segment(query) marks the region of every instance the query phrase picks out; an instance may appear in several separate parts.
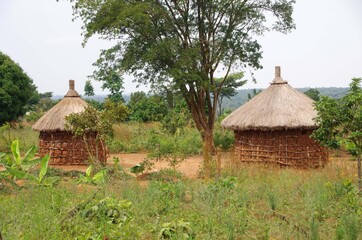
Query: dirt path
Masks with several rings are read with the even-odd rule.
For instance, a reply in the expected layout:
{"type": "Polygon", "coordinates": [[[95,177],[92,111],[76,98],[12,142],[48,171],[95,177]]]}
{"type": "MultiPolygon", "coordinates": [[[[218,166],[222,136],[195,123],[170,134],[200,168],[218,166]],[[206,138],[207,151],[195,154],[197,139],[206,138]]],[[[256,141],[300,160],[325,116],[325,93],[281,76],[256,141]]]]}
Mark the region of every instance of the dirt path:
{"type": "MultiPolygon", "coordinates": [[[[147,157],[146,153],[127,153],[123,154],[111,154],[107,162],[108,166],[113,164],[113,158],[115,157],[119,158],[121,166],[127,170],[132,167],[141,162],[147,157]]],[[[177,170],[181,172],[188,178],[197,178],[199,170],[202,165],[202,155],[194,156],[185,159],[181,164],[177,169],[177,170]]],[[[74,170],[85,171],[88,166],[83,166],[67,165],[69,166],[61,165],[53,165],[51,166],[65,170],[74,170]]],[[[168,162],[164,161],[155,162],[154,168],[151,172],[160,170],[161,169],[170,168],[168,162]]],[[[224,166],[231,157],[231,153],[222,153],[220,157],[221,161],[221,166],[224,166]]]]}
{"type": "MultiPolygon", "coordinates": [[[[199,169],[202,165],[202,156],[193,156],[186,159],[181,164],[177,169],[179,171],[183,173],[186,177],[191,178],[197,178],[199,169]]],[[[127,169],[143,161],[147,156],[147,154],[141,153],[136,153],[132,154],[111,154],[109,164],[112,164],[112,157],[118,157],[122,166],[127,169]]],[[[154,171],[166,168],[170,168],[168,162],[164,161],[155,162],[154,171]]],[[[221,153],[221,159],[222,167],[230,158],[230,153],[221,153]]]]}

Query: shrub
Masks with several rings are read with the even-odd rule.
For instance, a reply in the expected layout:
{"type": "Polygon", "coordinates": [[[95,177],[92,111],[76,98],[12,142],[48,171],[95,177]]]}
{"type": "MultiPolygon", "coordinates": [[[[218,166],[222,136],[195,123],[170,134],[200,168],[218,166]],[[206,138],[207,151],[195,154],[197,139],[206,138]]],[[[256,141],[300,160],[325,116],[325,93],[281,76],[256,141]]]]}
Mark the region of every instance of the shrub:
{"type": "Polygon", "coordinates": [[[224,129],[222,129],[219,127],[215,129],[214,136],[214,141],[215,147],[222,149],[224,151],[230,150],[233,147],[234,143],[234,138],[235,140],[234,134],[232,131],[224,129]]]}
{"type": "Polygon", "coordinates": [[[127,239],[136,237],[136,232],[131,230],[130,229],[130,224],[133,219],[130,211],[132,204],[129,200],[120,200],[113,198],[107,197],[100,200],[92,200],[76,207],[77,214],[70,218],[67,216],[63,227],[75,237],[83,239],[127,239]]]}

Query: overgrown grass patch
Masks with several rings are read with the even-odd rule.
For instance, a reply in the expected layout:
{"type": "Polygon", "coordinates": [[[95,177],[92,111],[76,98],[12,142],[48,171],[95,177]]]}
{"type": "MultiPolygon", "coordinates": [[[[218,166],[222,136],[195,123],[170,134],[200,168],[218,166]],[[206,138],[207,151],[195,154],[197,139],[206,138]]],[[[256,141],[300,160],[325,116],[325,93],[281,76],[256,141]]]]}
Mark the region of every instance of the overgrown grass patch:
{"type": "Polygon", "coordinates": [[[21,151],[24,151],[28,149],[32,146],[37,146],[38,144],[38,138],[39,134],[38,132],[31,129],[31,126],[11,127],[9,125],[5,125],[1,127],[0,128],[0,152],[6,152],[10,150],[9,147],[10,146],[12,141],[18,138],[20,146],[22,147],[21,151]]]}
{"type": "MultiPolygon", "coordinates": [[[[130,122],[126,124],[120,124],[114,125],[114,136],[112,140],[107,143],[108,146],[111,153],[115,153],[124,152],[129,153],[144,152],[148,152],[152,151],[156,148],[158,148],[174,142],[176,136],[170,134],[163,131],[159,123],[144,123],[130,122]]],[[[183,153],[190,155],[200,154],[202,150],[202,144],[200,135],[195,128],[185,128],[182,133],[177,136],[179,150],[183,153]]]]}
{"type": "Polygon", "coordinates": [[[115,199],[108,201],[117,203],[127,201],[133,203],[127,212],[132,220],[127,225],[120,228],[129,239],[156,239],[171,231],[172,239],[178,239],[183,231],[196,239],[361,239],[362,207],[361,197],[357,194],[356,183],[350,180],[355,179],[353,169],[349,168],[350,164],[338,164],[332,163],[325,168],[310,170],[286,169],[256,165],[245,165],[230,169],[224,169],[220,177],[209,180],[177,178],[177,181],[166,181],[162,178],[151,179],[147,186],[142,186],[134,179],[126,180],[112,177],[110,182],[99,190],[93,186],[78,187],[73,179],[69,179],[54,187],[27,187],[20,190],[0,193],[0,231],[4,239],[67,239],[76,237],[84,239],[89,229],[91,235],[98,231],[104,237],[116,236],[117,226],[100,223],[103,229],[88,228],[87,222],[80,213],[75,213],[74,220],[75,224],[65,229],[62,220],[69,215],[69,211],[92,198],[92,204],[98,204],[107,198],[115,199]]]}

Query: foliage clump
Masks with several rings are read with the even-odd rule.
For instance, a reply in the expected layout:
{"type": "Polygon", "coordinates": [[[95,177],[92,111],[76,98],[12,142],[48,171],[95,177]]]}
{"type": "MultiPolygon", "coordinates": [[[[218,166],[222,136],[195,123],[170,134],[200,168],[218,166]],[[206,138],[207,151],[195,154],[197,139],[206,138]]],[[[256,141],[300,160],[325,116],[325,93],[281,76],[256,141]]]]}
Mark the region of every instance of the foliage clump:
{"type": "Polygon", "coordinates": [[[33,96],[36,91],[36,88],[33,84],[32,79],[30,79],[20,66],[13,61],[10,57],[1,52],[0,53],[0,126],[7,122],[10,122],[18,119],[18,117],[23,116],[26,112],[26,106],[29,102],[33,96]]]}
{"type": "Polygon", "coordinates": [[[51,186],[60,180],[58,177],[44,177],[47,175],[50,156],[48,155],[38,158],[34,158],[37,148],[33,146],[22,156],[20,152],[19,142],[18,140],[14,140],[11,145],[11,153],[0,153],[0,166],[6,169],[0,171],[0,185],[3,182],[10,184],[14,186],[18,186],[16,180],[29,180],[39,185],[51,186]],[[38,165],[40,165],[39,171],[36,177],[31,171],[38,165]]]}
{"type": "Polygon", "coordinates": [[[316,109],[318,113],[316,120],[316,122],[319,127],[313,132],[312,137],[318,141],[323,145],[334,149],[345,148],[357,161],[359,189],[362,190],[362,167],[361,165],[362,151],[362,91],[361,84],[362,78],[353,78],[347,95],[338,100],[323,96],[316,104],[316,109]]]}
{"type": "Polygon", "coordinates": [[[93,199],[76,207],[76,215],[66,219],[63,224],[63,228],[76,238],[87,239],[127,239],[134,238],[138,235],[130,229],[133,218],[131,212],[132,203],[127,200],[121,200],[109,197],[98,200],[99,199],[93,199]]]}
{"type": "Polygon", "coordinates": [[[108,152],[104,143],[107,139],[113,138],[113,129],[112,127],[114,123],[119,122],[125,119],[128,113],[127,107],[122,103],[115,103],[110,100],[106,100],[104,104],[104,109],[99,111],[92,107],[87,107],[83,112],[79,113],[73,113],[66,117],[66,123],[65,128],[70,131],[76,136],[82,137],[90,158],[92,164],[99,163],[93,159],[98,160],[99,154],[98,150],[98,146],[101,146],[101,150],[103,151],[102,156],[107,156],[108,152]],[[96,152],[95,156],[92,155],[88,141],[89,136],[94,137],[96,142],[96,152]]]}

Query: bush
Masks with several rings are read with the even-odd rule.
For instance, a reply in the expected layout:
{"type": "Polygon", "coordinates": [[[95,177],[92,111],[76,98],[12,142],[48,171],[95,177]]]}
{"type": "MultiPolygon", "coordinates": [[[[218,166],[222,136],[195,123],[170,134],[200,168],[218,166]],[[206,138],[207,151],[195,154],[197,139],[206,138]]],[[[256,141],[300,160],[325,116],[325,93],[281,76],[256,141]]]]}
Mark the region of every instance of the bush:
{"type": "Polygon", "coordinates": [[[231,149],[233,147],[235,139],[234,133],[232,131],[224,129],[222,129],[219,127],[218,126],[215,130],[214,135],[214,141],[215,147],[222,149],[223,151],[227,151],[231,149]]]}
{"type": "Polygon", "coordinates": [[[130,223],[133,219],[130,211],[132,204],[129,200],[120,200],[113,198],[107,197],[100,200],[93,200],[80,205],[76,207],[77,211],[77,215],[66,219],[64,225],[65,229],[75,237],[83,239],[127,239],[136,237],[136,232],[131,230],[130,229],[130,223]]]}
{"type": "Polygon", "coordinates": [[[187,156],[200,154],[202,151],[202,144],[200,135],[196,129],[187,127],[181,132],[179,132],[177,136],[170,134],[161,130],[161,125],[158,123],[137,123],[132,122],[125,124],[118,124],[113,126],[114,132],[114,138],[106,143],[111,153],[126,152],[153,152],[161,149],[163,153],[168,153],[177,151],[187,156]]]}
{"type": "Polygon", "coordinates": [[[189,111],[186,106],[186,104],[180,104],[175,107],[169,110],[168,112],[165,116],[161,121],[163,130],[165,130],[167,134],[168,133],[173,135],[174,134],[178,131],[183,131],[187,126],[191,125],[191,116],[189,111]]]}

